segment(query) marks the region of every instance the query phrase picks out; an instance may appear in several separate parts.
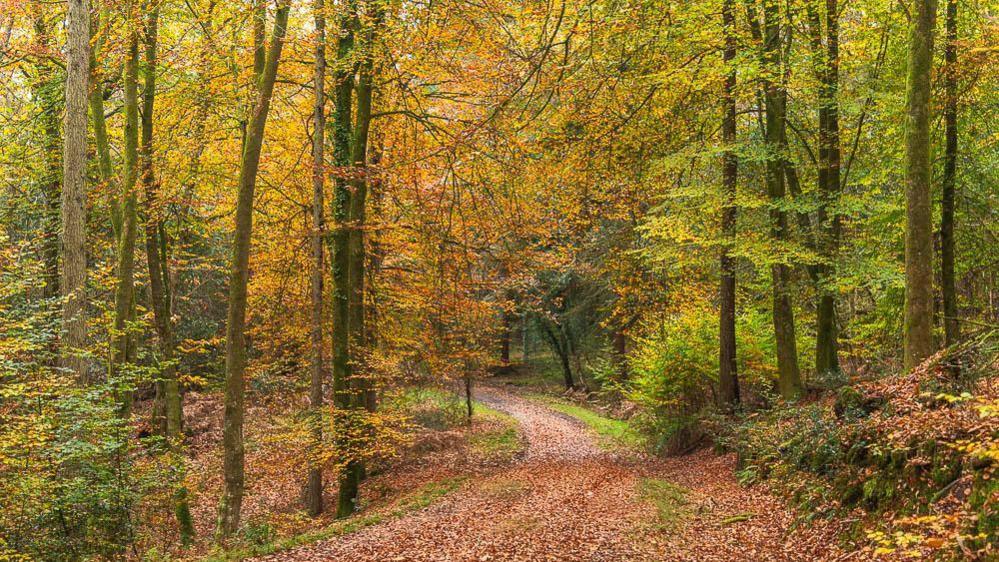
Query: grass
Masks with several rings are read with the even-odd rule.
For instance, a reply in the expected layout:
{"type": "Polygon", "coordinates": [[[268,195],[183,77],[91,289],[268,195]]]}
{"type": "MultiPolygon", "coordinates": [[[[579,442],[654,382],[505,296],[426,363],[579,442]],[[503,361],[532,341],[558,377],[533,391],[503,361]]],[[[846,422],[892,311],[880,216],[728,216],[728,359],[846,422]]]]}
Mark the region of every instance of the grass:
{"type": "Polygon", "coordinates": [[[545,395],[533,395],[533,398],[540,400],[553,409],[581,421],[598,435],[598,445],[605,449],[643,449],[646,444],[645,438],[625,420],[618,420],[604,416],[586,407],[556,399],[545,395]]]}
{"type": "Polygon", "coordinates": [[[665,480],[652,478],[643,478],[638,483],[638,492],[642,499],[654,503],[657,509],[657,526],[662,529],[673,529],[678,522],[690,514],[689,504],[687,497],[689,491],[685,488],[665,480]]]}
{"type": "Polygon", "coordinates": [[[203,562],[218,562],[243,560],[247,558],[272,554],[320,541],[349,534],[384,521],[394,519],[423,508],[458,488],[468,477],[455,477],[427,484],[401,499],[389,510],[365,515],[363,514],[339,521],[324,528],[272,541],[265,544],[250,545],[209,555],[203,562]]]}
{"type": "Polygon", "coordinates": [[[491,458],[496,458],[509,460],[522,450],[523,446],[518,423],[513,417],[503,412],[496,410],[476,401],[473,405],[473,415],[494,422],[496,427],[484,432],[473,434],[468,441],[474,453],[491,458]]]}

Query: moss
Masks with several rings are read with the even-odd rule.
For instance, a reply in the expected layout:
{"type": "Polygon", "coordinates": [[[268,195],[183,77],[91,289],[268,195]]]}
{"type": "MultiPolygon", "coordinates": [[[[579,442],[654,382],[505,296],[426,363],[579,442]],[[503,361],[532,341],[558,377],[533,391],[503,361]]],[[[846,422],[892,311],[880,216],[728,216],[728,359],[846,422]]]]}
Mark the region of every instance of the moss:
{"type": "Polygon", "coordinates": [[[686,488],[665,480],[650,478],[645,478],[638,481],[638,491],[641,498],[655,504],[657,511],[657,527],[664,529],[673,529],[677,522],[690,514],[688,497],[689,492],[686,488]]]}
{"type": "Polygon", "coordinates": [[[979,516],[976,527],[977,531],[986,535],[987,540],[991,542],[999,542],[999,505],[997,505],[997,495],[999,495],[999,482],[993,477],[985,480],[985,473],[981,473],[976,476],[968,501],[971,507],[979,516]]]}

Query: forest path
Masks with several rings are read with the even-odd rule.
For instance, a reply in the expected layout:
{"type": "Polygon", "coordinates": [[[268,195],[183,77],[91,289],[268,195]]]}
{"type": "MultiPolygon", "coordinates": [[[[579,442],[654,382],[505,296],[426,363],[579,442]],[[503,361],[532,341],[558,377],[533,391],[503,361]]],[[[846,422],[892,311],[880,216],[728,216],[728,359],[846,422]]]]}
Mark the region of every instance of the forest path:
{"type": "Polygon", "coordinates": [[[585,426],[576,420],[510,392],[496,388],[482,388],[477,399],[516,418],[527,443],[526,455],[516,464],[486,476],[471,479],[459,489],[423,510],[346,535],[270,556],[263,560],[278,561],[324,560],[377,562],[524,561],[696,561],[826,560],[828,556],[799,543],[791,545],[784,539],[792,518],[782,503],[764,493],[740,488],[732,474],[732,459],[704,452],[667,461],[624,457],[601,449],[585,426]],[[680,490],[683,498],[669,506],[675,511],[668,521],[657,516],[657,505],[641,496],[642,481],[649,478],[667,482],[666,491],[680,490]],[[725,522],[730,516],[752,514],[746,521],[725,522]]]}

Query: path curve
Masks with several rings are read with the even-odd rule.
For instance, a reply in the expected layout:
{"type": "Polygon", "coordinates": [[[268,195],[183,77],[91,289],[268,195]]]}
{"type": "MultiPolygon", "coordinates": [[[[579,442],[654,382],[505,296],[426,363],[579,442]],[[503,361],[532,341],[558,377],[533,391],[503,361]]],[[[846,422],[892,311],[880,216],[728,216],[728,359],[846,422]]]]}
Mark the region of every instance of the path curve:
{"type": "Polygon", "coordinates": [[[744,490],[733,481],[731,460],[704,453],[671,461],[629,461],[603,451],[580,422],[506,390],[490,387],[479,390],[477,399],[516,418],[528,445],[523,460],[487,476],[471,478],[462,487],[422,510],[339,537],[262,558],[268,561],[408,562],[535,561],[583,562],[825,560],[825,554],[804,555],[784,534],[792,521],[786,508],[766,494],[744,490]],[[655,506],[637,496],[639,479],[651,476],[666,478],[690,489],[690,511],[698,513],[680,528],[668,530],[656,526],[655,506]],[[718,522],[736,510],[757,512],[755,519],[731,527],[718,522]]]}

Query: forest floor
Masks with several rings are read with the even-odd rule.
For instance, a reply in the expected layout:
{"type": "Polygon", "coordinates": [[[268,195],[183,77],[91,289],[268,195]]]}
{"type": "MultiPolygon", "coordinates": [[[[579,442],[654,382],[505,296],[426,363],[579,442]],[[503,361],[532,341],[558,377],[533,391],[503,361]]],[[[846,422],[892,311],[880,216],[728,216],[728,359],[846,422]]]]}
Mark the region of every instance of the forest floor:
{"type": "Polygon", "coordinates": [[[795,515],[785,503],[760,487],[744,488],[735,480],[733,455],[718,456],[706,450],[682,457],[658,460],[630,450],[609,448],[580,421],[507,389],[492,387],[479,389],[477,399],[515,418],[527,448],[513,463],[467,477],[457,489],[419,510],[365,527],[352,533],[275,554],[259,560],[280,561],[330,560],[345,561],[642,561],[646,560],[683,561],[850,560],[854,555],[839,550],[834,529],[817,523],[803,528],[795,526],[795,515]]]}

